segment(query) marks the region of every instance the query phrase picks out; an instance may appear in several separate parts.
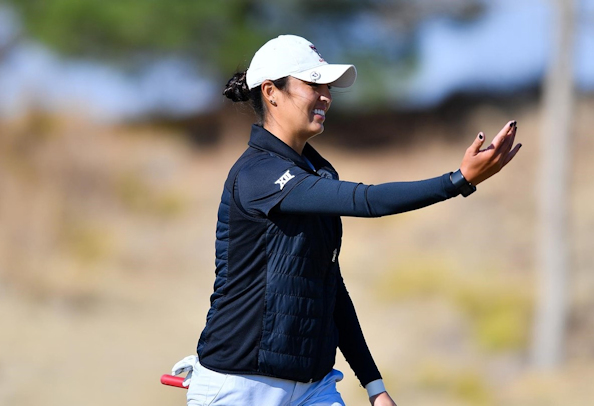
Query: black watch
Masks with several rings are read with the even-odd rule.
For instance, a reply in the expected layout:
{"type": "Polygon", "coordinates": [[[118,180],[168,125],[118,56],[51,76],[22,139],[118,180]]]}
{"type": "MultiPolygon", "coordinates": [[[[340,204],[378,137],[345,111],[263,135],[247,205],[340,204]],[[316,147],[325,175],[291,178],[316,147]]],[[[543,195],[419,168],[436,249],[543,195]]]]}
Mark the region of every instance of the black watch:
{"type": "Polygon", "coordinates": [[[463,175],[460,170],[458,170],[451,174],[450,178],[453,184],[459,191],[465,198],[476,191],[476,187],[469,182],[463,175]]]}

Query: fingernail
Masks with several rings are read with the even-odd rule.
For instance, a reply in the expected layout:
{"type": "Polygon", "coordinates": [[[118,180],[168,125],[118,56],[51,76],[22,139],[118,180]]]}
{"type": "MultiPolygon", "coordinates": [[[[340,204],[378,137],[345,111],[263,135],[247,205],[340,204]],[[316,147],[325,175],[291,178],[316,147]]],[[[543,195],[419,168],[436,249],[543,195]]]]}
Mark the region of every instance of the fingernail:
{"type": "Polygon", "coordinates": [[[478,136],[481,141],[482,139],[483,141],[484,137],[483,133],[479,133],[479,134],[478,136]]]}

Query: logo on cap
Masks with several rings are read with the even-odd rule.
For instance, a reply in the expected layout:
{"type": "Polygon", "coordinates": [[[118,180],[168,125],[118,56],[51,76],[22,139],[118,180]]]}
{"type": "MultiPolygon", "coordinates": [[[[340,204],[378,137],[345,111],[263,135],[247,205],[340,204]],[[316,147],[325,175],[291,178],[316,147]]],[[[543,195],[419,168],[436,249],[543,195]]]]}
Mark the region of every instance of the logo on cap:
{"type": "Polygon", "coordinates": [[[320,57],[319,62],[325,62],[325,61],[320,53],[317,49],[312,43],[310,46],[310,48],[320,57]]]}
{"type": "Polygon", "coordinates": [[[320,73],[316,71],[312,71],[310,74],[311,81],[314,82],[318,81],[320,79],[321,75],[320,73]]]}

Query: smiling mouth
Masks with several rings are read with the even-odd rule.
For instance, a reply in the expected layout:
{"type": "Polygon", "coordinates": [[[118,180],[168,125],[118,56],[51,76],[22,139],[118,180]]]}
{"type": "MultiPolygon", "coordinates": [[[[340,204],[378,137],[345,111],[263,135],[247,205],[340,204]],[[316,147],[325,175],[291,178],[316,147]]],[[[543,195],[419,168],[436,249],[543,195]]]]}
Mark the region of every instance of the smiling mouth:
{"type": "Polygon", "coordinates": [[[323,117],[325,117],[325,111],[321,109],[314,109],[314,114],[321,115],[323,117]]]}

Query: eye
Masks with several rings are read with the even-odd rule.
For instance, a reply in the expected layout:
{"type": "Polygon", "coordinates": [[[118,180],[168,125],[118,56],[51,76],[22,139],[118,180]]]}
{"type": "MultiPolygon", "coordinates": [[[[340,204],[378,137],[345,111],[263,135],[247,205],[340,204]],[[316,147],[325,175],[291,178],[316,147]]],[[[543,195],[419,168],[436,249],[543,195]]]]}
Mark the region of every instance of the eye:
{"type": "MultiPolygon", "coordinates": [[[[308,82],[308,85],[314,88],[319,88],[317,87],[323,86],[319,84],[314,82],[308,82]]],[[[331,90],[332,88],[332,86],[328,85],[327,84],[328,90],[331,90]]]]}

